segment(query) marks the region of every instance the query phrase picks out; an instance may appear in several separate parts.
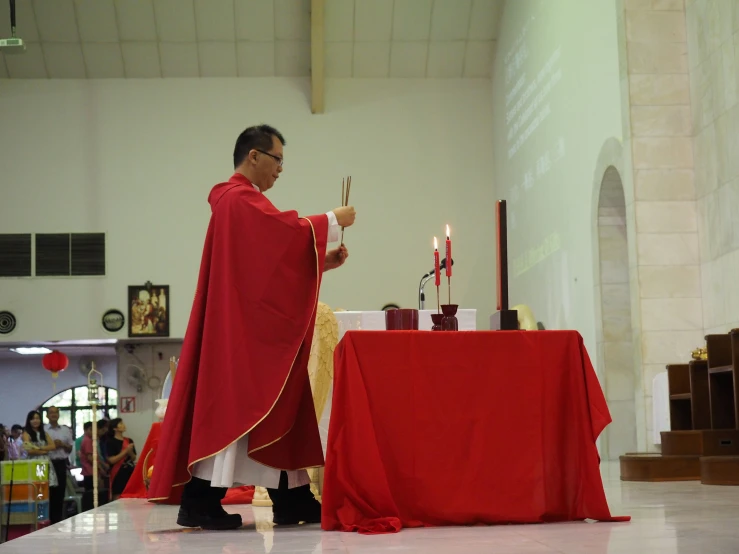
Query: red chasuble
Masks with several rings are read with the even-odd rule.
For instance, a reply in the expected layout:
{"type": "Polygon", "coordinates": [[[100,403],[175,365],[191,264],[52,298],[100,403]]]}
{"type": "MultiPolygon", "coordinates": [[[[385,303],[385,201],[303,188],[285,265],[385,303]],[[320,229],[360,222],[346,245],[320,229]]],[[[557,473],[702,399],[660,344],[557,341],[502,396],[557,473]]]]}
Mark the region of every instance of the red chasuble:
{"type": "Polygon", "coordinates": [[[326,249],[328,218],[324,215],[299,218],[296,212],[281,212],[243,176],[235,173],[228,182],[215,186],[208,197],[213,212],[207,233],[195,297],[177,371],[163,423],[161,441],[149,491],[150,501],[178,501],[181,486],[190,480],[192,464],[217,454],[249,433],[249,457],[264,465],[286,471],[321,466],[324,461],[307,369],[326,249]]]}

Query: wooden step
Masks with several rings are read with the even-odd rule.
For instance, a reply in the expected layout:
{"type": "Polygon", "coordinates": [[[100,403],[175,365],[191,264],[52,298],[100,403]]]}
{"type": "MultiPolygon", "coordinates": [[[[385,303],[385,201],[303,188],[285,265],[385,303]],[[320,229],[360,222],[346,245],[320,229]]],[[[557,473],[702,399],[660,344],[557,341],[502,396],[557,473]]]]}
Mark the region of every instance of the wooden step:
{"type": "Polygon", "coordinates": [[[700,456],[694,455],[673,455],[667,456],[659,454],[641,453],[629,453],[618,458],[620,459],[621,481],[645,481],[649,482],[670,481],[682,481],[701,480],[700,456]]]}
{"type": "Polygon", "coordinates": [[[739,485],[739,456],[709,456],[709,457],[700,457],[701,483],[708,485],[739,485]]]}
{"type": "Polygon", "coordinates": [[[733,429],[723,430],[672,431],[661,433],[663,455],[687,455],[710,456],[739,455],[739,430],[733,429]]]}

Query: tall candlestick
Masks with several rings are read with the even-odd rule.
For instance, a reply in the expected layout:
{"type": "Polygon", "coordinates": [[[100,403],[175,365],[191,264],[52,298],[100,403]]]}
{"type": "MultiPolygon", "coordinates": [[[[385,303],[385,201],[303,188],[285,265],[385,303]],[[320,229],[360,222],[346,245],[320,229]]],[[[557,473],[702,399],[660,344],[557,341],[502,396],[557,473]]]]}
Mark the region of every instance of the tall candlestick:
{"type": "Polygon", "coordinates": [[[437,289],[437,313],[441,312],[440,311],[439,290],[441,280],[440,271],[440,259],[438,249],[438,242],[437,237],[434,237],[434,265],[435,285],[437,289]]]}
{"type": "Polygon", "coordinates": [[[434,257],[435,279],[435,284],[437,287],[440,286],[440,259],[438,249],[438,242],[436,237],[434,237],[434,257]]]}
{"type": "Polygon", "coordinates": [[[451,287],[452,265],[452,255],[451,246],[450,231],[448,223],[446,226],[446,273],[448,284],[448,303],[451,304],[451,287]]]}
{"type": "Polygon", "coordinates": [[[452,274],[452,248],[450,236],[450,230],[449,225],[446,225],[446,276],[451,278],[452,274]]]}
{"type": "Polygon", "coordinates": [[[99,477],[98,458],[97,413],[99,402],[98,391],[103,382],[103,376],[96,368],[95,362],[90,362],[91,369],[88,373],[88,402],[92,409],[92,470],[93,492],[93,506],[96,510],[99,506],[98,495],[98,481],[99,477]],[[99,385],[98,378],[93,378],[93,373],[99,377],[99,385]]]}

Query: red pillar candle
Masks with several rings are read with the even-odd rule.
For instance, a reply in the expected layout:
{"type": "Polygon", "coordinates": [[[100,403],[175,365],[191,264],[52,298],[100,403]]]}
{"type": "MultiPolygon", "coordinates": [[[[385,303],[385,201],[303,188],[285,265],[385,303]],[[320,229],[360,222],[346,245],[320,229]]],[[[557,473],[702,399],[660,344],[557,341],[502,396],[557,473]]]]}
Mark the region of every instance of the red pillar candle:
{"type": "Polygon", "coordinates": [[[452,249],[450,235],[449,225],[447,225],[446,228],[446,276],[451,278],[452,274],[452,249]]]}
{"type": "Polygon", "coordinates": [[[435,279],[435,286],[439,287],[441,282],[440,271],[440,259],[438,249],[438,242],[436,237],[434,237],[434,257],[435,279]]]}

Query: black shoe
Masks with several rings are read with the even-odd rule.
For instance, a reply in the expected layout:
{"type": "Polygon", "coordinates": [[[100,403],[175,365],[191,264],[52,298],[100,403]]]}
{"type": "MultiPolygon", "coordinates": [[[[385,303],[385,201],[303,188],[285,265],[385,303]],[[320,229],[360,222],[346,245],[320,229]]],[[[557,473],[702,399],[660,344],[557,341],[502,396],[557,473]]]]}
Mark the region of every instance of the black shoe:
{"type": "Polygon", "coordinates": [[[298,503],[299,504],[283,507],[273,507],[273,523],[276,525],[296,525],[302,522],[308,524],[317,524],[321,523],[321,504],[314,498],[298,503]]]}
{"type": "Polygon", "coordinates": [[[202,509],[192,508],[187,508],[181,505],[178,515],[177,524],[181,526],[190,528],[199,527],[205,530],[231,530],[236,529],[242,526],[242,517],[238,514],[228,514],[220,507],[221,514],[211,511],[208,513],[202,509]]]}
{"type": "Polygon", "coordinates": [[[230,514],[224,510],[219,500],[214,501],[210,501],[206,509],[205,510],[206,514],[214,518],[228,517],[230,514]]]}

